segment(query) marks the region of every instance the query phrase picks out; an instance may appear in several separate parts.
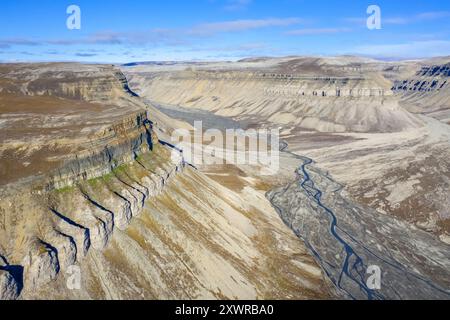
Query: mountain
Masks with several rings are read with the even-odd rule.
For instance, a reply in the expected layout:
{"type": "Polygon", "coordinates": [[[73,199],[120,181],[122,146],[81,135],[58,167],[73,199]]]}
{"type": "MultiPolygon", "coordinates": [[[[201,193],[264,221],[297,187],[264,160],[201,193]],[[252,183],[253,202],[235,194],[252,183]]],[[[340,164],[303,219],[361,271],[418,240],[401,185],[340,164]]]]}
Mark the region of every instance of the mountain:
{"type": "Polygon", "coordinates": [[[388,62],[350,56],[336,57],[299,57],[246,59],[236,62],[178,63],[142,63],[125,66],[68,63],[0,64],[0,299],[418,299],[447,299],[449,295],[450,193],[450,128],[446,117],[447,59],[388,62]],[[203,134],[208,129],[279,129],[280,141],[271,141],[271,147],[279,146],[279,168],[270,171],[266,163],[221,163],[234,150],[218,141],[194,141],[194,148],[217,147],[203,156],[214,162],[193,163],[175,137],[179,129],[192,134],[197,120],[203,120],[203,134]],[[368,286],[369,270],[381,270],[381,288],[377,289],[368,286]]]}
{"type": "Polygon", "coordinates": [[[305,57],[290,57],[292,58],[244,60],[234,63],[215,63],[194,67],[189,65],[172,67],[137,66],[123,69],[132,87],[136,88],[141,96],[157,102],[205,110],[251,124],[258,123],[276,124],[291,128],[300,128],[325,132],[394,132],[409,128],[417,128],[423,125],[420,119],[406,111],[394,96],[391,82],[383,76],[383,63],[371,59],[351,57],[325,58],[305,57]]]}
{"type": "Polygon", "coordinates": [[[1,65],[0,134],[1,139],[0,204],[0,299],[205,299],[322,298],[331,297],[330,285],[303,245],[278,218],[264,194],[267,190],[257,178],[247,181],[243,178],[239,188],[227,187],[215,180],[217,176],[199,171],[184,161],[183,156],[163,141],[175,127],[190,125],[172,119],[145,103],[131,90],[123,73],[113,65],[51,64],[1,65]],[[73,275],[79,275],[79,282],[74,280],[73,275]]]}

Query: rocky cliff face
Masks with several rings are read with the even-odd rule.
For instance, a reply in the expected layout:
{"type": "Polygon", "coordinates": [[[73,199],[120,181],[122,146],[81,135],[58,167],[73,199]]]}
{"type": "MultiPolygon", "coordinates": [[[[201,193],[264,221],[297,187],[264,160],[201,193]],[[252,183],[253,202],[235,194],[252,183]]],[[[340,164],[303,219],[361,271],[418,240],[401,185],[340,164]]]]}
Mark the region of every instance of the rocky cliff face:
{"type": "Polygon", "coordinates": [[[450,83],[450,63],[438,65],[427,65],[418,67],[414,75],[408,77],[395,80],[392,90],[401,97],[401,104],[410,111],[429,115],[446,123],[450,123],[450,97],[449,93],[450,83]]]}
{"type": "Polygon", "coordinates": [[[426,66],[421,68],[415,75],[418,78],[410,80],[396,80],[392,89],[394,91],[413,91],[424,92],[439,91],[447,85],[447,81],[450,76],[450,64],[445,65],[435,66],[426,66]]]}
{"type": "Polygon", "coordinates": [[[88,101],[109,101],[115,97],[120,96],[126,93],[134,95],[128,87],[127,79],[120,71],[111,66],[58,63],[50,63],[46,64],[35,64],[31,65],[23,64],[13,64],[1,66],[2,79],[3,83],[0,92],[4,94],[10,94],[34,96],[51,96],[88,101]]]}
{"type": "Polygon", "coordinates": [[[0,299],[14,299],[24,292],[31,292],[57,279],[60,273],[83,259],[92,247],[100,251],[106,247],[116,229],[124,230],[142,210],[146,200],[161,193],[166,183],[185,167],[183,160],[172,162],[168,151],[161,146],[145,111],[129,88],[126,79],[119,70],[106,66],[82,66],[67,64],[52,64],[48,65],[30,65],[2,66],[2,117],[18,120],[5,122],[2,153],[16,156],[18,161],[24,160],[20,144],[33,149],[30,160],[43,161],[42,151],[53,150],[46,155],[58,160],[48,161],[47,169],[28,175],[2,176],[0,210],[0,299]],[[133,168],[134,163],[153,168],[150,172],[131,178],[130,173],[137,173],[137,169],[130,169],[126,177],[120,175],[126,168],[133,168]],[[56,152],[58,139],[63,140],[67,147],[56,152]],[[31,117],[25,124],[20,117],[26,112],[25,117],[31,117]],[[35,133],[42,131],[40,144],[35,133]],[[57,127],[68,122],[64,129],[57,127]],[[23,134],[24,128],[31,131],[23,134]],[[42,125],[38,122],[42,116],[42,125]]]}
{"type": "Polygon", "coordinates": [[[11,300],[16,299],[19,295],[22,289],[21,276],[22,271],[21,267],[15,266],[10,266],[4,257],[0,256],[0,300],[11,300]]]}
{"type": "Polygon", "coordinates": [[[161,144],[156,133],[167,134],[168,130],[155,124],[171,121],[143,102],[131,91],[124,75],[112,66],[60,64],[0,66],[2,77],[0,97],[0,154],[2,162],[0,175],[0,299],[152,299],[315,298],[329,297],[328,287],[321,272],[298,240],[279,220],[262,192],[253,187],[237,192],[226,188],[186,165],[182,157],[165,144],[161,144]],[[81,287],[77,289],[70,285],[76,270],[80,271],[81,287]]]}
{"type": "Polygon", "coordinates": [[[70,64],[45,64],[43,65],[14,65],[0,66],[2,81],[0,96],[0,137],[1,141],[0,152],[3,164],[0,170],[0,186],[18,182],[25,179],[25,184],[39,175],[45,176],[58,167],[61,172],[53,172],[54,182],[59,188],[70,175],[82,174],[93,175],[83,169],[84,163],[92,167],[94,162],[100,163],[114,156],[119,163],[130,159],[121,159],[121,154],[139,152],[144,142],[151,145],[151,134],[144,104],[129,90],[127,82],[122,73],[113,67],[70,64]]]}
{"type": "Polygon", "coordinates": [[[67,161],[59,168],[50,174],[50,180],[47,185],[47,189],[61,189],[75,184],[79,181],[93,179],[107,174],[121,165],[133,161],[138,155],[152,150],[153,146],[158,143],[158,139],[153,132],[146,113],[142,112],[127,117],[101,132],[94,138],[90,142],[92,147],[76,154],[74,158],[67,161]]]}
{"type": "Polygon", "coordinates": [[[319,65],[305,62],[299,63],[294,60],[267,66],[258,65],[258,70],[241,63],[237,63],[220,68],[213,65],[181,70],[179,65],[173,70],[168,69],[163,71],[156,67],[146,66],[123,68],[130,80],[131,87],[138,88],[139,94],[147,99],[164,104],[177,105],[211,111],[218,115],[229,117],[252,124],[275,124],[324,132],[392,132],[422,126],[421,120],[406,112],[398,103],[391,90],[392,84],[377,70],[363,67],[353,68],[351,62],[340,65],[319,65]]]}
{"type": "Polygon", "coordinates": [[[184,166],[181,156],[179,162],[170,162],[170,152],[156,148],[155,152],[161,155],[155,156],[151,152],[142,154],[136,161],[139,165],[156,168],[153,172],[145,175],[132,165],[122,165],[108,172],[96,171],[96,180],[85,176],[75,181],[71,176],[70,185],[77,185],[40,194],[23,194],[3,198],[0,211],[6,218],[7,224],[1,232],[2,253],[17,264],[24,273],[18,274],[6,264],[2,267],[2,299],[17,298],[20,293],[32,292],[55,280],[71,266],[78,264],[86,257],[91,249],[103,250],[111,240],[116,229],[125,230],[134,217],[139,216],[146,202],[161,193],[168,182],[179,172],[183,170],[184,166]],[[127,169],[127,175],[122,173],[127,169]]]}

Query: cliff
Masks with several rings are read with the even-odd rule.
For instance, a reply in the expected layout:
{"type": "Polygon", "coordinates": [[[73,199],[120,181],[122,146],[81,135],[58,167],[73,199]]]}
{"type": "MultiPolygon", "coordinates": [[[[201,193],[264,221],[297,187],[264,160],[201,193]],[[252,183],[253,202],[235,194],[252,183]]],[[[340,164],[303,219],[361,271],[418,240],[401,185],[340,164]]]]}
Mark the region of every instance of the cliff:
{"type": "MultiPolygon", "coordinates": [[[[0,212],[6,224],[1,231],[2,255],[8,263],[2,268],[1,299],[17,298],[21,293],[32,292],[54,280],[62,273],[66,272],[70,266],[77,265],[84,259],[91,249],[102,250],[107,246],[116,229],[125,230],[133,218],[139,216],[144,207],[145,203],[162,192],[166,184],[179,172],[183,170],[184,166],[181,156],[179,162],[170,163],[170,153],[159,146],[153,152],[141,154],[138,159],[129,164],[122,165],[106,172],[95,170],[96,179],[85,176],[77,180],[71,177],[70,184],[75,186],[36,194],[28,193],[2,198],[0,212]],[[144,167],[150,168],[145,172],[144,167]],[[22,272],[13,272],[18,269],[22,272]]],[[[92,165],[89,170],[94,170],[92,165]]],[[[85,162],[87,168],[89,162],[85,162]]]]}
{"type": "Polygon", "coordinates": [[[2,83],[0,95],[0,153],[2,164],[0,173],[0,299],[239,299],[285,298],[300,299],[329,297],[328,286],[320,270],[295,236],[280,221],[261,191],[251,184],[244,190],[228,189],[186,164],[181,156],[159,140],[170,134],[174,121],[143,102],[131,91],[123,74],[112,66],[64,64],[0,66],[2,83]]]}
{"type": "Polygon", "coordinates": [[[119,70],[108,66],[86,66],[66,64],[1,66],[3,76],[1,116],[10,120],[2,128],[2,164],[0,214],[0,299],[15,299],[23,292],[31,292],[55,279],[70,266],[80,262],[88,253],[91,247],[100,250],[106,247],[116,228],[124,230],[133,218],[141,213],[146,200],[161,193],[166,183],[185,167],[181,155],[177,162],[171,162],[170,152],[160,145],[144,106],[129,88],[125,77],[119,70]],[[138,166],[154,168],[144,174],[138,166]],[[31,173],[20,171],[20,164],[29,169],[31,173]],[[120,174],[128,169],[126,178],[120,174]]]}
{"type": "Polygon", "coordinates": [[[450,95],[448,94],[450,82],[450,63],[436,65],[430,64],[430,61],[421,66],[416,66],[414,74],[405,75],[401,75],[395,81],[392,89],[401,99],[401,104],[408,110],[415,113],[419,113],[428,115],[446,123],[450,123],[450,95]]]}
{"type": "Polygon", "coordinates": [[[179,66],[162,70],[158,67],[150,66],[124,67],[124,71],[130,80],[130,86],[136,89],[142,97],[161,104],[176,105],[210,111],[221,116],[230,117],[251,124],[281,125],[292,128],[300,128],[322,132],[396,132],[424,125],[420,119],[404,110],[391,90],[392,84],[376,67],[362,64],[357,66],[349,62],[336,65],[326,61],[319,65],[316,61],[291,59],[287,61],[272,61],[267,66],[255,62],[256,66],[249,62],[241,62],[219,67],[213,64],[194,68],[188,65],[182,70],[179,66]]]}

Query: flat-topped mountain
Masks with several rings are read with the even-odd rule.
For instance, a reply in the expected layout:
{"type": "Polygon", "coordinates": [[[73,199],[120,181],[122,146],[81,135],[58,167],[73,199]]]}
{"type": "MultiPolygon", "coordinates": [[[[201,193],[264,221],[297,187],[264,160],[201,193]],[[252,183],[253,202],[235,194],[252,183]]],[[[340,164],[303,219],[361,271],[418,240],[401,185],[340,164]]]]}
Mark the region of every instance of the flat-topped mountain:
{"type": "Polygon", "coordinates": [[[244,60],[234,63],[211,63],[199,66],[193,66],[189,64],[163,68],[159,66],[138,66],[122,68],[130,80],[130,85],[138,91],[141,96],[153,101],[210,111],[218,115],[225,116],[250,123],[265,123],[269,125],[281,125],[292,128],[301,128],[325,132],[392,132],[423,126],[421,120],[403,109],[392,90],[393,83],[383,75],[383,68],[388,64],[370,59],[344,56],[335,58],[296,57],[269,59],[244,60]]]}
{"type": "Polygon", "coordinates": [[[258,179],[243,175],[237,188],[228,188],[214,179],[229,174],[203,173],[186,163],[182,155],[163,140],[176,128],[189,125],[170,118],[143,101],[131,90],[123,73],[113,65],[47,64],[0,64],[0,299],[199,299],[325,298],[331,296],[330,286],[318,266],[301,243],[280,220],[264,195],[268,187],[258,179]],[[71,275],[80,270],[79,289],[73,289],[71,275]]]}
{"type": "Polygon", "coordinates": [[[450,128],[448,124],[448,58],[407,61],[385,61],[349,56],[337,57],[317,57],[251,58],[233,62],[211,62],[195,66],[188,63],[174,66],[135,66],[121,68],[130,80],[130,86],[143,97],[158,104],[161,110],[181,119],[190,119],[212,113],[216,117],[225,117],[251,128],[275,127],[280,129],[284,152],[299,157],[297,167],[292,169],[291,162],[282,157],[281,168],[297,172],[297,181],[270,191],[267,195],[283,220],[303,241],[341,294],[346,297],[394,299],[411,298],[432,298],[446,299],[449,295],[447,270],[450,259],[450,217],[448,211],[450,200],[450,128]],[[390,284],[377,292],[367,289],[363,275],[371,264],[380,266],[390,284]]]}
{"type": "Polygon", "coordinates": [[[447,64],[444,60],[389,62],[348,56],[332,58],[316,57],[257,58],[233,62],[133,64],[129,66],[89,65],[66,63],[0,65],[0,160],[0,298],[111,299],[227,299],[390,298],[447,298],[450,232],[448,210],[450,129],[444,118],[426,110],[435,110],[437,98],[447,94],[447,64]],[[174,129],[192,129],[192,121],[204,119],[205,129],[279,127],[281,135],[280,169],[273,175],[261,176],[264,166],[239,164],[191,165],[170,138],[174,129]],[[376,294],[364,286],[365,268],[377,263],[392,284],[376,294]],[[74,268],[82,273],[79,291],[67,286],[74,268]],[[423,104],[423,109],[411,102],[412,97],[423,104]],[[338,280],[343,271],[348,277],[338,280]],[[412,294],[409,286],[418,288],[412,294]]]}
{"type": "Polygon", "coordinates": [[[69,161],[76,156],[86,157],[86,152],[92,152],[96,148],[103,149],[107,146],[118,146],[128,139],[132,139],[143,132],[143,123],[146,118],[144,106],[141,102],[133,98],[131,91],[127,91],[126,81],[120,70],[109,66],[70,64],[53,64],[31,65],[0,65],[1,82],[0,97],[0,152],[2,160],[0,171],[0,187],[23,178],[45,174],[62,166],[65,161],[69,161]]]}

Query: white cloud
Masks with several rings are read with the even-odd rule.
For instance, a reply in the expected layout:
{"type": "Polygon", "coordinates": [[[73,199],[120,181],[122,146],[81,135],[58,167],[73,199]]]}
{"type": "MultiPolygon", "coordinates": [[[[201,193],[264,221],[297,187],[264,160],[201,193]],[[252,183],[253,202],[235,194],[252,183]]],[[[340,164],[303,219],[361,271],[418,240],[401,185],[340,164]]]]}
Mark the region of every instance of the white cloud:
{"type": "Polygon", "coordinates": [[[289,26],[301,23],[303,20],[299,18],[269,18],[263,19],[234,20],[219,22],[199,24],[188,28],[166,28],[168,29],[159,28],[129,32],[119,32],[107,31],[94,33],[84,37],[73,39],[49,39],[38,41],[23,39],[8,39],[4,40],[0,39],[0,48],[8,48],[20,45],[26,46],[51,45],[60,45],[62,46],[84,44],[113,45],[123,45],[127,44],[136,45],[148,45],[157,46],[164,45],[173,46],[186,45],[199,38],[210,37],[223,33],[240,32],[265,28],[289,26]]]}
{"type": "Polygon", "coordinates": [[[257,42],[255,43],[245,43],[229,45],[206,46],[198,46],[192,47],[188,49],[182,51],[200,52],[198,51],[230,52],[245,52],[248,54],[249,51],[272,50],[274,50],[268,44],[264,43],[257,42]]]}
{"type": "MultiPolygon", "coordinates": [[[[450,17],[450,11],[443,11],[425,12],[413,15],[407,16],[385,17],[382,10],[382,23],[389,25],[404,25],[416,23],[420,22],[431,21],[442,19],[450,17]]],[[[345,18],[344,21],[348,22],[362,25],[366,26],[367,17],[352,17],[350,18],[345,18]]]]}
{"type": "Polygon", "coordinates": [[[1,40],[0,38],[0,48],[9,48],[15,46],[36,46],[40,45],[40,42],[27,39],[15,38],[13,39],[5,39],[1,40]]]}
{"type": "Polygon", "coordinates": [[[333,34],[346,32],[350,32],[352,30],[349,28],[311,28],[309,29],[303,29],[293,30],[286,32],[286,34],[291,35],[309,35],[328,34],[333,34]]]}
{"type": "Polygon", "coordinates": [[[448,11],[437,11],[435,12],[425,12],[417,15],[416,18],[420,20],[435,20],[439,19],[446,18],[450,17],[450,12],[448,11]]]}
{"type": "Polygon", "coordinates": [[[367,45],[356,47],[352,53],[384,58],[423,58],[439,56],[445,56],[450,55],[450,41],[446,40],[432,40],[428,41],[415,41],[404,43],[396,44],[367,45]]]}
{"type": "Polygon", "coordinates": [[[226,5],[225,5],[224,9],[228,11],[237,11],[245,9],[254,1],[251,0],[228,0],[226,5]]]}
{"type": "Polygon", "coordinates": [[[392,17],[390,18],[382,18],[382,22],[383,24],[396,25],[401,25],[410,23],[414,20],[412,19],[401,17],[392,17]]]}
{"type": "Polygon", "coordinates": [[[195,35],[199,36],[204,35],[212,35],[220,33],[245,31],[270,27],[279,27],[295,25],[304,21],[299,18],[269,18],[267,19],[255,19],[227,21],[222,22],[210,23],[201,24],[193,27],[187,33],[191,35],[195,35]]]}

